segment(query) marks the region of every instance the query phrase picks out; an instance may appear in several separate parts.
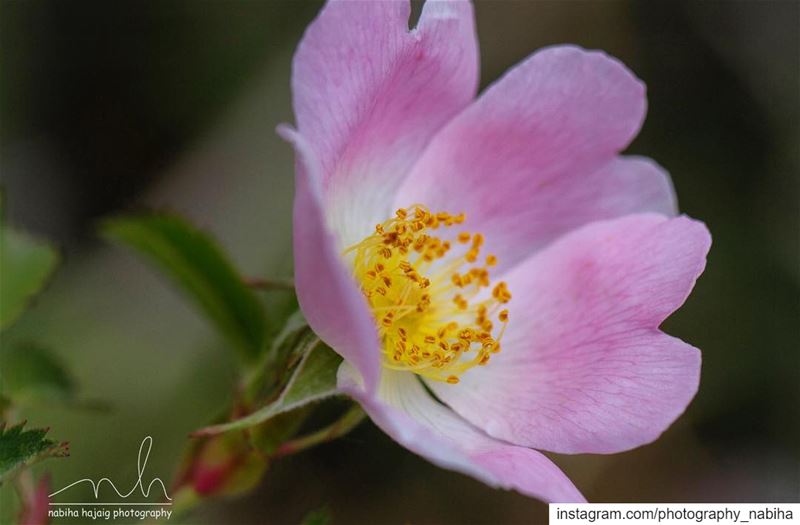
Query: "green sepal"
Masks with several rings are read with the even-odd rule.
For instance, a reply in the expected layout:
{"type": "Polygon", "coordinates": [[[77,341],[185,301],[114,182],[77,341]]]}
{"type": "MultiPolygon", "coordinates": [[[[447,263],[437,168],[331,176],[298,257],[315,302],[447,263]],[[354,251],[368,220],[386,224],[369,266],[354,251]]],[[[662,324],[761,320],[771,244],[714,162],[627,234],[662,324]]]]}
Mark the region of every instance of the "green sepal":
{"type": "Polygon", "coordinates": [[[227,423],[207,427],[196,432],[195,435],[213,435],[229,431],[246,429],[261,424],[270,419],[281,414],[286,413],[337,394],[336,379],[336,374],[342,358],[318,339],[314,338],[310,340],[304,340],[303,354],[290,379],[276,400],[258,409],[246,416],[227,423]]]}

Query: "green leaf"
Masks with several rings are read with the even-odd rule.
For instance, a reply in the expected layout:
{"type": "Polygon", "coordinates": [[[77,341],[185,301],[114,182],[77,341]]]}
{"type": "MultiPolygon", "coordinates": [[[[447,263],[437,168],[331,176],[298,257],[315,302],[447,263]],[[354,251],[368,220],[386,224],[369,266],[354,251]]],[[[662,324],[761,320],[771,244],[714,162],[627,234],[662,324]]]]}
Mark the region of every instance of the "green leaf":
{"type": "Polygon", "coordinates": [[[58,359],[44,347],[32,343],[4,345],[3,352],[0,356],[0,362],[3,372],[3,388],[7,393],[9,397],[16,401],[39,400],[69,401],[74,399],[76,391],[75,382],[58,359]]]}
{"type": "Polygon", "coordinates": [[[23,313],[33,297],[44,287],[59,261],[59,254],[55,249],[46,243],[28,235],[10,228],[2,222],[0,226],[0,330],[8,327],[23,313]]]}
{"type": "Polygon", "coordinates": [[[41,429],[23,430],[25,422],[6,428],[5,423],[0,424],[0,482],[7,480],[19,469],[50,457],[62,457],[68,455],[68,444],[56,442],[45,438],[48,429],[41,429]]]}
{"type": "Polygon", "coordinates": [[[109,219],[101,227],[101,232],[108,239],[131,247],[149,259],[192,299],[228,340],[249,360],[257,356],[263,347],[266,331],[265,312],[257,297],[244,283],[221,249],[208,235],[198,230],[181,218],[163,214],[149,214],[109,219]]]}
{"type": "Polygon", "coordinates": [[[310,340],[304,340],[303,356],[287,385],[278,398],[273,402],[240,419],[227,423],[204,428],[196,432],[195,435],[212,435],[233,430],[245,429],[262,423],[273,417],[296,409],[336,394],[336,374],[342,358],[315,337],[310,340]]]}

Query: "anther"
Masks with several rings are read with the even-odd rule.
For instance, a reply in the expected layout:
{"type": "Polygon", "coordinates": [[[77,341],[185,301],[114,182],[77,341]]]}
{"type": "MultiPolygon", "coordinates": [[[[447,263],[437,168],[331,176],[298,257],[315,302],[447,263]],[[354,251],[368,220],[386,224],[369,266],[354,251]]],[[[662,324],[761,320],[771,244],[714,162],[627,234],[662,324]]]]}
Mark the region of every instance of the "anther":
{"type": "Polygon", "coordinates": [[[488,364],[490,355],[500,351],[499,340],[503,335],[508,319],[508,309],[495,314],[503,325],[496,340],[492,335],[496,321],[488,316],[500,305],[510,301],[511,295],[506,283],[490,284],[489,268],[497,264],[497,258],[492,254],[486,255],[483,266],[478,261],[485,238],[479,233],[460,232],[448,238],[432,230],[442,230],[464,222],[465,214],[433,213],[421,206],[396,209],[393,217],[375,227],[375,233],[345,251],[353,254],[355,276],[361,280],[361,290],[374,314],[384,345],[384,358],[393,368],[409,371],[434,380],[455,384],[459,382],[459,376],[470,368],[488,364]],[[475,295],[484,287],[491,289],[491,298],[473,302],[475,295]],[[452,250],[458,252],[451,261],[447,260],[452,250]]]}

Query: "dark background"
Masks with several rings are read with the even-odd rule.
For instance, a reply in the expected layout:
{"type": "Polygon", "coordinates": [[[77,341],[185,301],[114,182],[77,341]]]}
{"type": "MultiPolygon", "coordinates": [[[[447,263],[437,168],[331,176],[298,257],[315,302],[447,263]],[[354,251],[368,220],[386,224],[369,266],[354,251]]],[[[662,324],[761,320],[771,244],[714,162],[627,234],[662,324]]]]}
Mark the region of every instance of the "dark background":
{"type": "MultiPolygon", "coordinates": [[[[153,207],[179,211],[215,233],[244,271],[253,275],[287,276],[291,270],[289,243],[293,153],[273,134],[276,123],[292,120],[288,89],[291,53],[319,3],[266,1],[194,2],[3,2],[0,20],[0,168],[10,222],[62,245],[67,262],[48,292],[9,335],[9,339],[45,339],[73,370],[87,395],[108,400],[115,408],[107,415],[31,406],[23,415],[73,443],[71,459],[46,463],[56,483],[95,474],[136,477],[132,459],[143,434],[155,436],[151,471],[168,478],[186,435],[224,406],[234,378],[234,359],[192,310],[151,271],[127,254],[97,240],[96,219],[128,208],[153,207]]],[[[665,330],[704,350],[702,389],[686,414],[657,443],[619,455],[555,457],[591,501],[800,501],[800,231],[798,173],[800,165],[800,2],[755,0],[706,2],[540,1],[489,1],[476,3],[484,86],[540,46],[567,42],[604,50],[622,59],[648,86],[649,114],[641,134],[628,151],[653,157],[672,173],[682,211],[709,224],[714,240],[707,267],[688,303],[665,324],[665,330]]],[[[295,523],[308,511],[327,504],[337,523],[519,523],[544,521],[547,507],[515,494],[495,491],[458,474],[439,470],[398,447],[367,422],[345,439],[275,465],[253,496],[203,507],[191,520],[200,523],[295,523]]]]}

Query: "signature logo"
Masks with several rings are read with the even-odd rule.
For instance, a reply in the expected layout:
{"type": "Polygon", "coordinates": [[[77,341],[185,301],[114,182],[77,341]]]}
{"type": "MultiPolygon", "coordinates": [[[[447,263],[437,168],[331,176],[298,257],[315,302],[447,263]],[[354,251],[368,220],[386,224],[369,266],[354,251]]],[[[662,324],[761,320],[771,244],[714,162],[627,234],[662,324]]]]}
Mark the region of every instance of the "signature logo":
{"type": "Polygon", "coordinates": [[[160,486],[160,489],[167,502],[163,503],[108,503],[86,502],[54,503],[50,503],[50,505],[101,505],[105,504],[112,505],[162,505],[166,506],[171,505],[172,498],[168,494],[164,482],[158,477],[152,479],[145,488],[143,479],[145,468],[152,448],[153,440],[151,436],[146,436],[142,441],[139,448],[137,459],[137,468],[138,476],[136,482],[127,493],[123,494],[109,478],[104,477],[97,481],[87,478],[76,481],[50,494],[49,499],[77,485],[88,483],[91,485],[95,500],[99,499],[100,488],[104,483],[110,486],[120,498],[125,499],[132,495],[138,489],[143,497],[148,498],[154,485],[160,486]]]}

